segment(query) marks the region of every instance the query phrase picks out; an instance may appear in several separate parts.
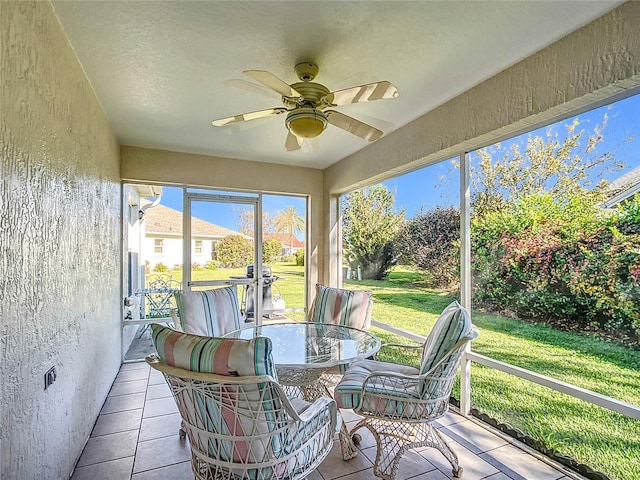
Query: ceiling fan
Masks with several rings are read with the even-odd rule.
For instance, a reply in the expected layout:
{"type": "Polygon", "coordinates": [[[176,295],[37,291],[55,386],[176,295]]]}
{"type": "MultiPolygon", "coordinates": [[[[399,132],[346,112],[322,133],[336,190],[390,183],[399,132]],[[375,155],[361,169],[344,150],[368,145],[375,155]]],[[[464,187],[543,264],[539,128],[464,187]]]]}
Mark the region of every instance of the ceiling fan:
{"type": "Polygon", "coordinates": [[[226,117],[212,121],[213,126],[220,127],[274,115],[287,114],[285,124],[288,130],[288,134],[285,144],[286,151],[300,150],[302,140],[316,137],[324,131],[328,123],[370,142],[382,137],[383,131],[330,108],[344,105],[398,97],[399,93],[396,87],[387,80],[330,92],[328,88],[321,84],[313,82],[319,71],[319,66],[310,62],[304,62],[296,65],[294,70],[301,81],[290,85],[266,70],[248,70],[243,73],[281,95],[284,107],[278,107],[226,117]]]}

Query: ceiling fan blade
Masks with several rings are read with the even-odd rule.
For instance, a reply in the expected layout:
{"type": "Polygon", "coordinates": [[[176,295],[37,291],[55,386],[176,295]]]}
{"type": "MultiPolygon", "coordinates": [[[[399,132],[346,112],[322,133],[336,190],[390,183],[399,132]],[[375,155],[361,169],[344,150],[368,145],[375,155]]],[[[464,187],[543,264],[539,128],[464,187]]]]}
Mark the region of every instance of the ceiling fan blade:
{"type": "Polygon", "coordinates": [[[302,96],[300,93],[270,72],[263,70],[249,70],[242,72],[246,75],[274,90],[281,95],[286,97],[297,98],[302,96]]]}
{"type": "Polygon", "coordinates": [[[305,142],[308,146],[309,151],[314,152],[318,151],[320,147],[319,142],[319,137],[315,137],[315,138],[306,139],[305,142]]]}
{"type": "Polygon", "coordinates": [[[259,85],[255,83],[242,79],[232,79],[221,82],[226,86],[230,86],[264,96],[267,96],[276,99],[280,99],[281,96],[279,95],[273,90],[263,85],[259,85]]]}
{"type": "Polygon", "coordinates": [[[289,111],[285,108],[279,107],[269,109],[246,113],[215,120],[211,122],[213,126],[223,126],[236,123],[252,120],[272,115],[276,115],[289,111]]]}
{"type": "Polygon", "coordinates": [[[383,135],[382,131],[374,127],[348,116],[336,111],[329,110],[324,112],[327,117],[329,123],[359,137],[370,142],[378,139],[383,135]]]}
{"type": "Polygon", "coordinates": [[[332,92],[323,97],[322,102],[330,106],[339,106],[344,105],[398,97],[399,93],[396,87],[388,81],[383,81],[374,83],[358,86],[332,92]]]}
{"type": "Polygon", "coordinates": [[[302,139],[300,139],[289,131],[285,142],[285,149],[288,151],[295,151],[300,149],[301,145],[302,139]]]}

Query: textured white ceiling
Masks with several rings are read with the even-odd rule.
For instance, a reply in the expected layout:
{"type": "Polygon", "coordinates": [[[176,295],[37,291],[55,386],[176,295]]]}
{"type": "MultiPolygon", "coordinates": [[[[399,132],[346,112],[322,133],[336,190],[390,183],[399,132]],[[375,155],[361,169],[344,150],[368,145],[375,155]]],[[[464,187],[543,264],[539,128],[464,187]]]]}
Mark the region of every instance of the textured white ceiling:
{"type": "Polygon", "coordinates": [[[54,9],[105,111],[121,144],[286,164],[323,168],[367,146],[367,142],[330,125],[320,137],[304,144],[300,151],[288,152],[283,148],[287,132],[282,115],[221,128],[210,126],[213,119],[282,105],[277,94],[269,95],[251,90],[249,84],[258,85],[241,72],[250,69],[268,70],[288,83],[298,82],[292,67],[302,61],[313,61],[321,67],[316,81],[333,90],[381,80],[389,80],[399,88],[400,98],[337,107],[343,113],[380,128],[387,134],[619,5],[620,1],[419,1],[415,2],[395,1],[182,1],[154,2],[53,1],[54,9]]]}

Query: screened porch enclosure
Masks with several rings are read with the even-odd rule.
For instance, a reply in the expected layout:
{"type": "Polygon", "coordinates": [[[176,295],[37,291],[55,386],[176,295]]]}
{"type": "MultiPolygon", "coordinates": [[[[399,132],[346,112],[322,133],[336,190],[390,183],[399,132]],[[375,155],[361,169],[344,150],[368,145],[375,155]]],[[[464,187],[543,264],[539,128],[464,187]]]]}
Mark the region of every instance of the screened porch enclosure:
{"type": "MultiPolygon", "coordinates": [[[[1,451],[0,476],[4,479],[69,479],[76,468],[78,478],[96,478],[95,464],[108,462],[127,478],[143,479],[152,468],[132,467],[146,447],[153,458],[161,457],[176,425],[153,420],[168,413],[171,404],[148,372],[129,373],[140,365],[121,364],[125,346],[137,332],[138,325],[124,325],[130,293],[143,286],[141,270],[127,269],[125,264],[145,265],[129,253],[122,226],[140,221],[139,209],[123,200],[124,186],[175,187],[303,197],[306,201],[305,267],[302,308],[310,309],[316,284],[340,286],[343,274],[339,201],[340,195],[456,156],[464,165],[467,152],[602,104],[640,92],[640,3],[618,2],[602,6],[585,23],[557,37],[497,72],[491,72],[465,91],[451,91],[441,104],[328,166],[317,168],[279,156],[276,162],[258,161],[260,145],[250,144],[255,159],[240,159],[189,148],[161,149],[156,142],[136,141],[115,131],[119,125],[98,95],[104,76],[90,77],[91,67],[80,60],[81,42],[74,45],[62,18],[62,11],[81,6],[83,2],[0,2],[2,69],[1,110],[2,228],[3,265],[2,340],[1,451]],[[164,431],[154,438],[139,439],[142,423],[164,431]],[[125,428],[108,430],[125,405],[125,428]],[[55,383],[45,382],[42,376],[55,366],[55,383]],[[99,445],[92,457],[81,458],[86,447],[99,445]],[[113,446],[116,457],[102,458],[113,446]]],[[[461,411],[466,414],[473,405],[472,363],[529,377],[542,384],[573,393],[638,421],[638,408],[536,377],[470,352],[466,354],[461,373],[461,411]]],[[[105,81],[116,96],[116,106],[150,107],[146,100],[167,98],[146,83],[136,84],[136,74],[124,75],[112,64],[118,82],[105,81]]],[[[462,303],[469,305],[468,213],[466,175],[463,171],[460,182],[462,219],[462,303]]],[[[492,440],[482,446],[483,430],[475,430],[478,443],[467,442],[469,465],[481,458],[492,467],[492,440]]],[[[478,469],[477,478],[538,478],[514,467],[478,469]]],[[[328,464],[315,478],[359,477],[346,461],[338,473],[328,464]]],[[[442,479],[445,474],[435,464],[422,478],[442,479]]],[[[184,447],[175,451],[175,468],[184,468],[184,447]]],[[[155,126],[132,116],[128,121],[149,131],[155,126]]],[[[463,415],[445,425],[456,439],[454,424],[468,421],[463,415]]],[[[153,252],[164,253],[168,243],[153,241],[153,252]]],[[[204,238],[201,245],[194,242],[194,254],[208,250],[204,238]]],[[[555,469],[548,478],[560,479],[570,474],[555,469]]],[[[86,22],[80,30],[103,37],[86,22]]],[[[502,459],[521,458],[508,447],[502,459]]],[[[158,58],[171,59],[165,50],[157,49],[158,58]]],[[[125,55],[136,53],[134,46],[123,46],[125,55]]],[[[155,119],[162,117],[160,110],[146,112],[155,119]]],[[[219,7],[234,8],[235,2],[220,2],[219,7]]],[[[135,59],[119,65],[140,67],[135,59]]],[[[261,66],[237,65],[233,71],[261,66]]],[[[123,33],[115,23],[106,30],[123,33]]],[[[109,57],[93,52],[95,61],[109,57]]],[[[188,71],[184,78],[203,78],[188,71]]],[[[210,110],[203,121],[210,129],[210,110]]],[[[154,190],[142,194],[153,200],[154,190]]],[[[203,50],[225,52],[224,47],[203,50]]],[[[510,442],[501,438],[500,447],[510,442]]]]}

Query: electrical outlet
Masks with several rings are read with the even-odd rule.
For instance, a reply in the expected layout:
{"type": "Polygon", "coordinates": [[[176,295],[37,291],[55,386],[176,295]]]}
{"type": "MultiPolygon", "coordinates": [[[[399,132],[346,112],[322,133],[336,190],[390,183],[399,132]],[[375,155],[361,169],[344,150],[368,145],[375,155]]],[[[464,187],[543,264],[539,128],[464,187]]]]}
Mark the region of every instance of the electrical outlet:
{"type": "Polygon", "coordinates": [[[52,366],[44,375],[44,388],[45,390],[56,380],[57,376],[57,372],[55,366],[52,366]]]}

